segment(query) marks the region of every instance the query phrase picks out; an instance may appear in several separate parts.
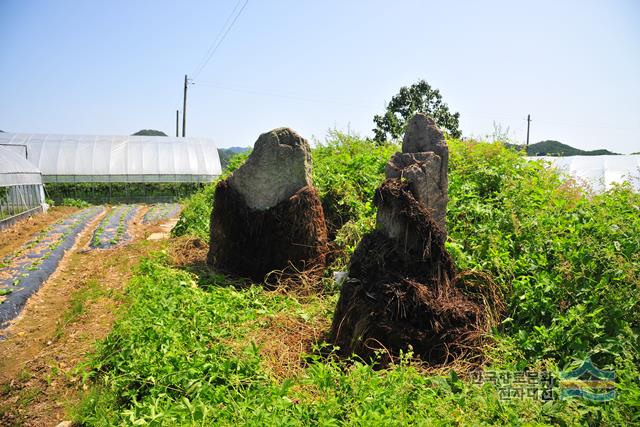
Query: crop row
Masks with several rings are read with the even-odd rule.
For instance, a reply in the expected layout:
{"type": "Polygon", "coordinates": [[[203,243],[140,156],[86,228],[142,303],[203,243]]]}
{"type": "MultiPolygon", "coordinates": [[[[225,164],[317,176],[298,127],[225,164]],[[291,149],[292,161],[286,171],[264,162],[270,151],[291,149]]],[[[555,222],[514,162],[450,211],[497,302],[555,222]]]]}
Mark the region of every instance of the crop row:
{"type": "Polygon", "coordinates": [[[101,207],[94,206],[75,213],[36,234],[32,239],[13,255],[3,259],[0,265],[0,327],[9,320],[17,316],[30,296],[37,291],[40,287],[56,269],[66,250],[73,246],[79,233],[105,209],[101,207]]]}
{"type": "Polygon", "coordinates": [[[151,223],[158,222],[170,219],[177,216],[181,210],[181,205],[176,203],[160,203],[152,206],[146,213],[143,218],[143,223],[151,223]]]}
{"type": "Polygon", "coordinates": [[[125,242],[131,238],[128,228],[140,208],[140,205],[120,205],[111,209],[110,211],[100,223],[97,228],[90,243],[90,248],[100,249],[104,249],[112,247],[125,242]]]}

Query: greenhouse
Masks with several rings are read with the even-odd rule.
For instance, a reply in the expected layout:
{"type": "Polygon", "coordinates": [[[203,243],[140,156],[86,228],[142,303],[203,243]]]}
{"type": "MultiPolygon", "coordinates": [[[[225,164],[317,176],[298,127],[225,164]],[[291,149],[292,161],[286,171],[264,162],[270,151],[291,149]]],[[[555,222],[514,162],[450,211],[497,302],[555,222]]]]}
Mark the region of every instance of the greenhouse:
{"type": "Polygon", "coordinates": [[[547,156],[537,157],[529,157],[530,160],[543,160],[573,177],[580,183],[584,183],[596,192],[601,192],[610,189],[616,183],[628,182],[638,191],[640,191],[640,155],[602,155],[600,156],[578,156],[556,157],[547,156]]]}
{"type": "Polygon", "coordinates": [[[14,146],[0,145],[0,230],[20,219],[45,210],[43,185],[41,173],[36,166],[27,160],[27,147],[20,145],[14,146]]]}
{"type": "Polygon", "coordinates": [[[41,171],[47,197],[57,201],[67,197],[96,202],[159,201],[175,200],[187,195],[204,184],[212,181],[221,174],[221,166],[216,145],[210,139],[145,136],[113,136],[22,134],[0,133],[0,144],[25,145],[30,159],[41,171]]]}

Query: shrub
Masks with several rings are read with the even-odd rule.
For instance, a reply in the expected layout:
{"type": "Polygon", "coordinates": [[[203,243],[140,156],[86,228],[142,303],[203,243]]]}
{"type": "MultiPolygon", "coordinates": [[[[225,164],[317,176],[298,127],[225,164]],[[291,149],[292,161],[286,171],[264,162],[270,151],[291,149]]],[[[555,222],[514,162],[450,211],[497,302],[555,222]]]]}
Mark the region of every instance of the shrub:
{"type": "MultiPolygon", "coordinates": [[[[466,420],[457,416],[475,405],[486,423],[511,423],[521,417],[533,422],[599,424],[632,424],[640,421],[637,411],[640,391],[640,195],[627,185],[619,185],[597,196],[539,162],[531,162],[500,144],[450,139],[449,200],[447,218],[449,237],[447,246],[459,270],[478,270],[489,275],[501,287],[508,307],[506,316],[494,331],[485,352],[490,367],[501,369],[547,369],[558,372],[589,356],[597,367],[616,371],[618,399],[605,405],[579,400],[518,407],[516,418],[511,418],[515,407],[495,401],[488,389],[474,389],[464,381],[457,385],[463,392],[464,407],[440,406],[439,400],[415,400],[399,402],[377,397],[392,406],[373,410],[371,417],[409,408],[440,408],[443,419],[453,423],[466,420]]],[[[355,136],[332,131],[328,138],[313,150],[315,184],[320,192],[327,215],[333,223],[335,244],[341,254],[328,271],[345,268],[349,253],[365,233],[375,227],[375,207],[371,205],[373,191],[383,179],[384,164],[397,148],[394,144],[375,146],[355,136]]],[[[345,372],[334,371],[330,362],[320,361],[306,369],[306,378],[314,378],[330,390],[322,402],[341,396],[338,404],[356,408],[365,420],[367,398],[381,390],[340,394],[361,368],[345,372]]],[[[301,410],[315,421],[330,413],[342,422],[355,421],[324,406],[325,414],[300,405],[301,410]]],[[[390,387],[384,380],[403,372],[397,367],[381,373],[367,372],[368,381],[390,387]]],[[[242,394],[242,406],[271,405],[272,391],[264,390],[266,402],[257,400],[252,394],[242,394]]],[[[435,381],[433,376],[418,376],[401,384],[408,389],[415,389],[415,381],[435,381]]],[[[335,303],[335,295],[323,296],[329,314],[335,303]]],[[[201,218],[194,210],[191,224],[201,218]]],[[[209,202],[205,214],[207,221],[211,206],[209,202]]],[[[287,380],[297,384],[302,380],[292,378],[287,380]]],[[[199,197],[210,197],[212,193],[203,193],[199,197]]]]}
{"type": "Polygon", "coordinates": [[[227,167],[220,178],[213,182],[207,185],[202,189],[182,201],[184,207],[176,225],[172,230],[172,236],[178,236],[191,235],[202,239],[207,242],[209,241],[209,235],[210,219],[216,187],[219,181],[225,178],[246,161],[250,152],[236,154],[229,159],[227,167]]]}
{"type": "Polygon", "coordinates": [[[91,204],[83,200],[76,199],[72,198],[64,198],[62,201],[61,205],[64,206],[83,208],[91,206],[91,204]]]}

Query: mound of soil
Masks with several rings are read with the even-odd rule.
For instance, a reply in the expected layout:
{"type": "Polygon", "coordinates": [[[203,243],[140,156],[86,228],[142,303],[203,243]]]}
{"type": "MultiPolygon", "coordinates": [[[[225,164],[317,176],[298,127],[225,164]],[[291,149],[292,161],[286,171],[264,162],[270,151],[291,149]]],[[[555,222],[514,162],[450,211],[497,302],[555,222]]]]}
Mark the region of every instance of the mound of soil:
{"type": "Polygon", "coordinates": [[[456,271],[451,258],[444,246],[445,233],[434,221],[429,210],[416,200],[409,189],[409,184],[398,179],[388,179],[377,191],[374,200],[378,207],[379,217],[379,229],[364,237],[351,258],[348,279],[342,288],[328,339],[339,347],[344,356],[355,354],[367,360],[378,350],[382,350],[383,363],[389,362],[390,358],[412,348],[415,355],[432,364],[441,364],[458,357],[479,345],[481,337],[490,327],[493,317],[485,305],[487,299],[466,293],[456,281],[456,271]],[[384,221],[380,222],[380,212],[392,213],[394,220],[394,230],[385,230],[384,221]]]}
{"type": "Polygon", "coordinates": [[[322,206],[316,191],[312,186],[304,186],[289,198],[266,210],[255,210],[248,207],[243,196],[224,180],[219,183],[216,190],[211,218],[211,233],[208,263],[223,271],[260,281],[269,273],[275,270],[286,270],[294,273],[313,270],[325,265],[327,250],[327,231],[322,206]]]}

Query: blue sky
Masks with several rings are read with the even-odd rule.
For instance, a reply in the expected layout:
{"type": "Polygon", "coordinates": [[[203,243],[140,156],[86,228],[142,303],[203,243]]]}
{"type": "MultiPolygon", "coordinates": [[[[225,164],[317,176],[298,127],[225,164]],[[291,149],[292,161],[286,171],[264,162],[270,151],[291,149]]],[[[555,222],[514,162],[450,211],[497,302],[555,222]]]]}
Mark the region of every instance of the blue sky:
{"type": "MultiPolygon", "coordinates": [[[[422,78],[441,91],[450,108],[461,113],[461,127],[465,137],[492,134],[496,121],[517,141],[525,140],[527,113],[532,115],[531,142],[552,138],[583,149],[607,148],[624,153],[640,150],[640,1],[320,1],[251,1],[189,91],[187,135],[214,138],[221,147],[252,145],[260,133],[281,126],[290,126],[306,137],[323,139],[330,127],[371,136],[372,118],[399,89],[422,78]]],[[[175,132],[175,110],[181,106],[183,76],[194,72],[238,0],[200,1],[70,1],[0,0],[0,130],[19,132],[109,134],[129,134],[143,128],[161,129],[170,135],[175,132]]]]}

